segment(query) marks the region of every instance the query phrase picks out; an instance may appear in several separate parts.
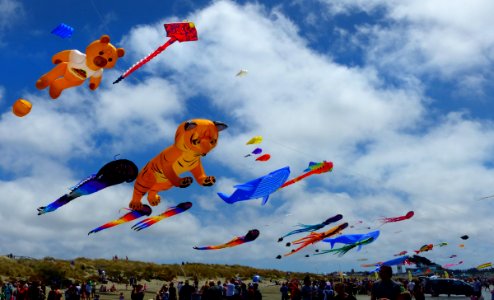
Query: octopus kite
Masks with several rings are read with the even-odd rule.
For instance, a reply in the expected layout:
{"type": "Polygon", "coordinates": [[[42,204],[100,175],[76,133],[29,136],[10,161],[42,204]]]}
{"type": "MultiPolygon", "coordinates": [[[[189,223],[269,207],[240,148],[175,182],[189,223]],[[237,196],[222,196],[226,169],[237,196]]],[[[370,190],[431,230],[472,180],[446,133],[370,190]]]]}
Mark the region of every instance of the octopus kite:
{"type": "Polygon", "coordinates": [[[231,247],[237,246],[245,243],[253,241],[257,239],[260,233],[258,229],[251,229],[253,230],[249,230],[245,236],[238,236],[234,238],[228,242],[223,244],[211,246],[204,246],[200,247],[196,246],[192,248],[199,250],[216,250],[231,247]]]}

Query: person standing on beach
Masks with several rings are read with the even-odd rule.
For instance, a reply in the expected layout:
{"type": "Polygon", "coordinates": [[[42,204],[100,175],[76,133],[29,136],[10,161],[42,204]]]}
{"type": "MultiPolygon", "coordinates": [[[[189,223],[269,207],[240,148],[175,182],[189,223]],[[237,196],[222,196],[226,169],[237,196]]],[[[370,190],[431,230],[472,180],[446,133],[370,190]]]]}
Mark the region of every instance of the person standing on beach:
{"type": "Polygon", "coordinates": [[[177,291],[175,287],[173,282],[170,282],[169,287],[169,291],[168,289],[169,295],[169,300],[177,300],[177,291]]]}
{"type": "Polygon", "coordinates": [[[380,280],[376,281],[373,285],[371,291],[371,300],[386,299],[393,300],[397,300],[401,292],[400,285],[391,279],[392,277],[392,270],[391,266],[382,265],[379,270],[379,274],[380,280]]]}

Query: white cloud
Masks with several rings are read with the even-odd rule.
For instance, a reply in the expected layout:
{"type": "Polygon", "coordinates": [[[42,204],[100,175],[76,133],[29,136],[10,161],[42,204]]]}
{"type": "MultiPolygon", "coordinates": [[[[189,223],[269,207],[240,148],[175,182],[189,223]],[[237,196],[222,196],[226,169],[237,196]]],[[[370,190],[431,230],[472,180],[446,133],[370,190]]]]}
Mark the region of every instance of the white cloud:
{"type": "Polygon", "coordinates": [[[374,24],[357,25],[359,33],[356,42],[364,45],[369,62],[399,74],[407,71],[418,75],[431,74],[443,79],[454,80],[461,82],[462,78],[479,72],[488,73],[492,66],[492,49],[494,45],[494,34],[487,29],[493,25],[491,14],[494,9],[493,2],[485,0],[476,0],[466,5],[461,1],[439,1],[427,2],[411,0],[403,1],[386,0],[369,2],[365,1],[356,0],[340,2],[321,1],[327,4],[331,14],[350,14],[363,11],[372,16],[383,17],[374,24]]]}
{"type": "Polygon", "coordinates": [[[0,0],[0,32],[4,30],[9,27],[13,26],[14,23],[21,18],[24,10],[22,3],[20,1],[12,0],[0,0]]]}
{"type": "MultiPolygon", "coordinates": [[[[116,254],[134,259],[161,261],[193,261],[256,264],[261,261],[273,261],[273,267],[312,271],[323,263],[329,264],[326,271],[334,271],[338,263],[344,268],[359,268],[355,258],[366,256],[371,261],[382,261],[403,250],[419,248],[422,244],[445,240],[451,243],[451,248],[435,250],[427,255],[441,262],[464,233],[472,236],[463,252],[467,268],[489,259],[489,251],[474,254],[474,249],[488,249],[490,242],[482,237],[481,230],[494,227],[488,214],[493,202],[475,200],[492,192],[492,158],[494,128],[491,123],[472,119],[468,114],[454,113],[432,120],[429,103],[424,98],[418,81],[401,88],[389,88],[372,67],[351,68],[340,65],[308,48],[296,26],[276,10],[268,11],[259,5],[240,6],[228,1],[218,1],[186,18],[196,23],[200,41],[173,45],[119,85],[110,85],[118,72],[105,72],[103,85],[96,91],[90,93],[85,86],[68,90],[56,101],[32,95],[33,111],[23,120],[5,112],[0,119],[0,166],[7,175],[0,183],[0,194],[8,201],[0,216],[17,230],[0,229],[0,250],[32,256],[77,256],[98,257],[116,254]],[[230,127],[221,133],[217,148],[202,160],[207,174],[216,176],[217,184],[209,189],[195,184],[187,189],[175,189],[162,193],[163,203],[154,209],[153,216],[184,200],[194,202],[191,210],[136,233],[126,224],[86,237],[88,231],[120,215],[118,209],[128,205],[133,185],[110,187],[93,195],[84,196],[52,213],[36,217],[36,207],[49,203],[66,192],[66,188],[88,175],[67,162],[89,160],[103,163],[107,153],[132,153],[125,158],[138,161],[139,167],[171,143],[178,123],[199,115],[223,119],[230,127]],[[278,261],[273,258],[290,250],[278,238],[299,223],[316,224],[340,212],[351,225],[361,220],[364,226],[378,227],[378,217],[402,215],[413,209],[416,214],[411,220],[382,226],[380,238],[359,253],[351,252],[341,258],[328,254],[306,259],[304,255],[323,245],[310,246],[302,252],[278,261]],[[289,164],[293,176],[301,174],[309,161],[331,160],[335,163],[334,172],[310,177],[272,195],[264,207],[260,199],[227,205],[216,196],[216,192],[232,193],[235,186],[289,164]],[[191,246],[221,243],[254,228],[261,230],[260,238],[250,244],[220,251],[195,251],[191,246]],[[255,135],[264,135],[262,149],[273,158],[264,164],[242,156],[254,149],[244,143],[255,135]],[[249,69],[249,75],[242,78],[234,77],[239,68],[249,69]],[[22,241],[5,247],[13,239],[22,241]]],[[[119,44],[128,52],[118,66],[129,66],[164,42],[162,24],[137,25],[119,44]]],[[[350,233],[362,233],[366,228],[346,230],[350,233]]]]}

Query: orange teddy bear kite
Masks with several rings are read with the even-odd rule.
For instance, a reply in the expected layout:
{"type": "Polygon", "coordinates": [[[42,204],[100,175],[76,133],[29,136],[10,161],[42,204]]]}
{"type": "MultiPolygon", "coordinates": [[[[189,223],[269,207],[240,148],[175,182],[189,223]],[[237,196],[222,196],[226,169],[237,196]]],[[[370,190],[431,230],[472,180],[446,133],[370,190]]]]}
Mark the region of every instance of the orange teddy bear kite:
{"type": "Polygon", "coordinates": [[[226,124],[220,122],[203,119],[194,119],[189,121],[184,122],[178,126],[175,137],[175,143],[164,150],[146,164],[146,166],[140,171],[134,184],[133,196],[129,206],[132,210],[142,210],[141,198],[148,192],[147,198],[150,205],[155,206],[160,203],[160,197],[157,193],[160,191],[167,190],[174,186],[182,188],[188,187],[192,182],[192,177],[178,177],[183,172],[190,171],[199,184],[205,186],[212,186],[215,182],[215,176],[206,176],[200,158],[208,153],[216,146],[218,138],[218,132],[227,128],[226,124]]]}
{"type": "Polygon", "coordinates": [[[71,87],[81,85],[89,76],[90,80],[89,88],[92,90],[98,88],[102,78],[103,69],[109,69],[114,67],[116,62],[120,57],[124,56],[125,52],[123,48],[117,48],[110,43],[110,37],[104,34],[100,39],[92,42],[86,49],[86,55],[77,50],[65,50],[53,55],[52,62],[57,65],[51,70],[39,78],[36,83],[36,87],[40,90],[50,86],[49,94],[54,99],[58,98],[64,89],[71,87]]]}

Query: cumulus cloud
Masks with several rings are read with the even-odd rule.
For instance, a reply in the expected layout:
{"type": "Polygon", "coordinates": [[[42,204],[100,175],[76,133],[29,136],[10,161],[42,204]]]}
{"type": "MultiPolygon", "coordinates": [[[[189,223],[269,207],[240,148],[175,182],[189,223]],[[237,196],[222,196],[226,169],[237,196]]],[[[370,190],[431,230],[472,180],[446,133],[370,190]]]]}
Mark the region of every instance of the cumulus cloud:
{"type": "Polygon", "coordinates": [[[368,62],[376,65],[386,70],[391,74],[395,72],[403,76],[403,71],[416,75],[426,75],[461,83],[464,77],[468,77],[478,73],[489,74],[492,66],[492,50],[494,43],[494,34],[485,30],[493,25],[489,14],[494,8],[491,1],[477,0],[466,6],[462,1],[436,1],[432,2],[383,0],[370,2],[357,0],[353,1],[335,2],[322,0],[321,2],[327,4],[328,12],[334,15],[350,15],[356,12],[364,12],[379,19],[373,24],[360,24],[356,25],[358,33],[352,37],[355,43],[364,48],[368,62]]]}
{"type": "MultiPolygon", "coordinates": [[[[35,107],[27,119],[18,119],[7,113],[0,118],[0,139],[9,143],[0,145],[2,172],[10,172],[0,183],[0,194],[12,200],[0,214],[17,229],[0,231],[0,244],[5,245],[15,237],[26,242],[13,244],[9,251],[27,255],[100,257],[116,254],[138,259],[166,262],[179,260],[257,265],[267,261],[271,267],[313,272],[322,262],[331,264],[326,271],[334,271],[337,263],[343,268],[359,268],[355,258],[367,257],[370,261],[382,261],[403,250],[419,248],[422,244],[445,240],[455,244],[463,233],[472,236],[462,253],[468,266],[490,259],[488,252],[474,254],[474,247],[486,248],[489,242],[482,239],[481,230],[493,227],[488,215],[490,201],[478,202],[476,198],[490,193],[494,174],[490,154],[494,146],[492,123],[473,119],[467,114],[453,112],[440,118],[431,118],[431,103],[424,95],[420,83],[391,88],[372,64],[360,67],[344,66],[310,48],[295,24],[277,10],[269,10],[258,4],[239,5],[228,1],[218,1],[186,17],[198,27],[200,41],[175,44],[124,81],[112,87],[110,79],[118,77],[117,71],[105,73],[105,81],[97,91],[90,92],[81,87],[63,93],[67,96],[55,101],[30,95],[35,107]],[[86,175],[68,162],[92,158],[92,165],[102,166],[106,152],[119,153],[124,152],[140,166],[172,142],[177,123],[195,117],[219,118],[229,124],[229,128],[221,133],[217,148],[202,160],[207,174],[216,176],[218,184],[209,188],[193,185],[186,189],[173,189],[162,193],[164,203],[154,209],[153,216],[180,202],[193,201],[193,209],[139,232],[133,232],[128,224],[86,237],[88,231],[118,216],[118,209],[127,205],[133,185],[112,187],[77,200],[47,215],[35,216],[36,208],[54,200],[86,175]],[[352,224],[362,221],[362,228],[352,228],[348,234],[379,228],[382,232],[379,240],[363,249],[340,258],[327,254],[308,259],[303,256],[324,245],[312,246],[298,255],[276,260],[274,256],[291,251],[278,238],[299,223],[316,224],[338,213],[344,214],[344,220],[352,224]],[[217,192],[232,193],[235,186],[289,164],[292,176],[300,175],[310,161],[332,160],[335,166],[333,173],[314,176],[273,194],[264,207],[260,199],[228,205],[216,196],[217,192]],[[255,228],[262,232],[254,243],[220,251],[195,251],[192,246],[222,243],[255,228]],[[255,135],[264,135],[262,149],[273,158],[264,164],[242,156],[253,150],[244,143],[255,135]],[[411,220],[379,227],[378,217],[402,215],[413,209],[416,214],[411,220]],[[249,74],[241,78],[234,76],[240,68],[249,69],[249,74]],[[31,247],[38,243],[47,245],[46,240],[51,246],[31,247]],[[52,237],[60,231],[64,239],[52,237]]],[[[160,24],[137,24],[121,41],[128,54],[120,66],[130,65],[163,43],[163,30],[160,24]]],[[[429,256],[442,264],[446,250],[438,250],[429,256]]],[[[454,72],[469,71],[452,65],[454,72]]]]}

